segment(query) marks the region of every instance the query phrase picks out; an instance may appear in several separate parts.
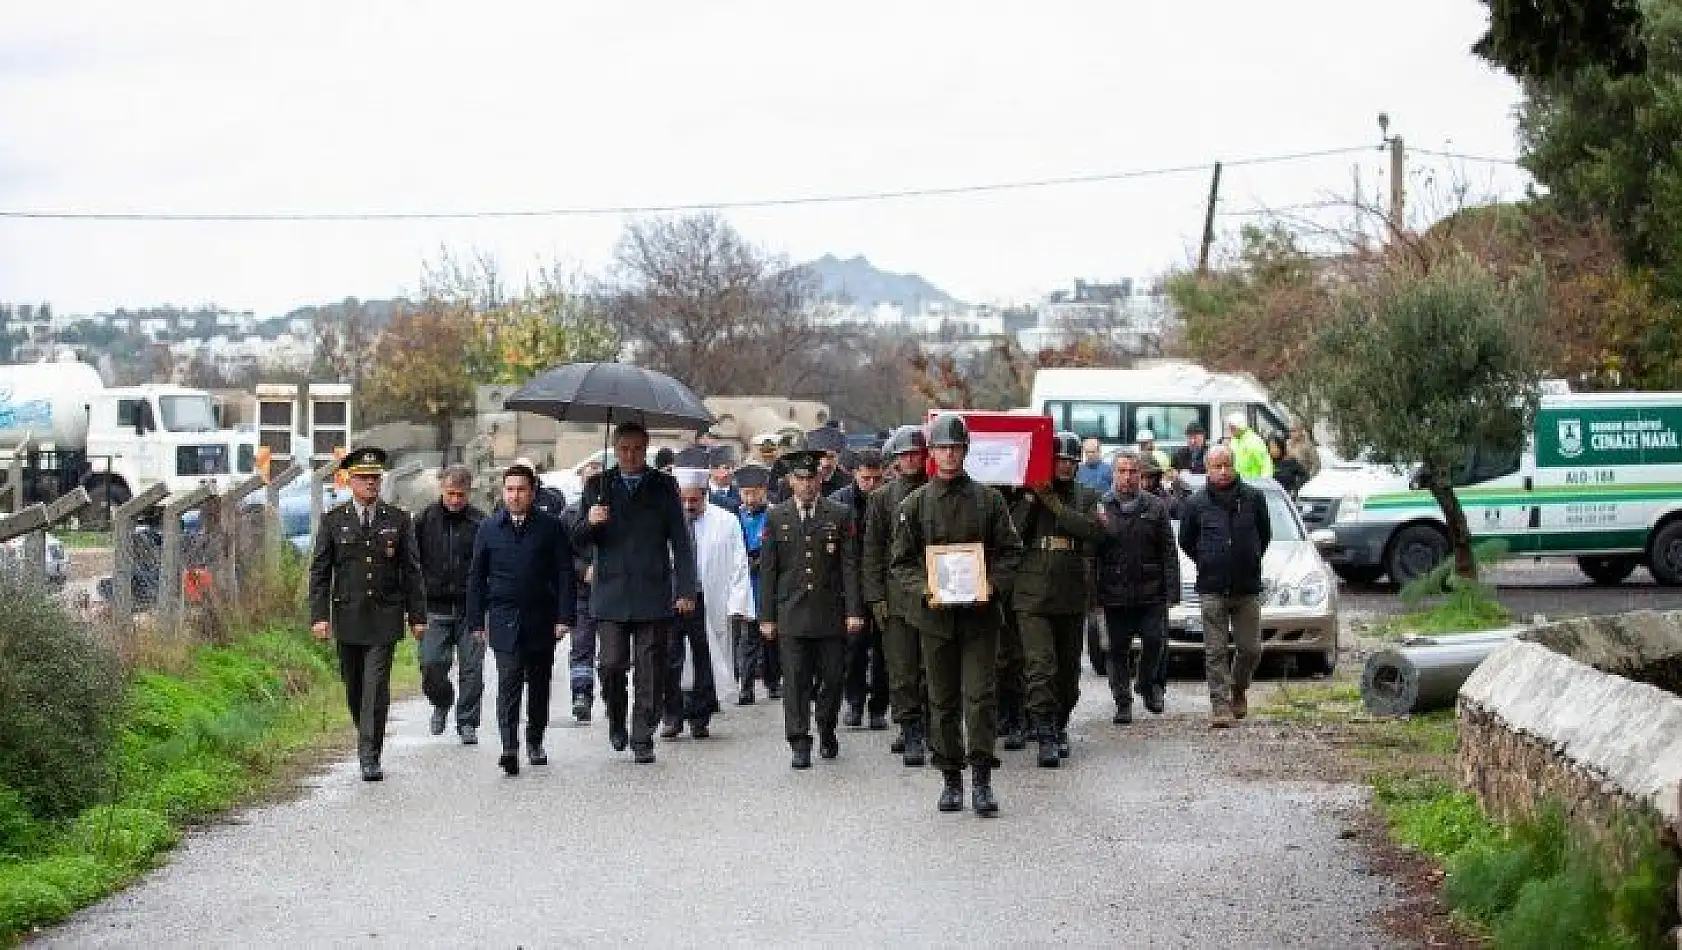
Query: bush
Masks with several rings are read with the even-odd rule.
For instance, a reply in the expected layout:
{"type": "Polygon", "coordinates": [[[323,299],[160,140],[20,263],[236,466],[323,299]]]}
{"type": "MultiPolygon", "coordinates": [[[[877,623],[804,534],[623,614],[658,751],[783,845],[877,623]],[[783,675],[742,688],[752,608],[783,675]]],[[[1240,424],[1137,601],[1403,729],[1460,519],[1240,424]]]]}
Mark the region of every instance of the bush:
{"type": "Polygon", "coordinates": [[[14,790],[34,817],[51,821],[75,814],[111,792],[113,742],[123,697],[123,674],[115,654],[95,639],[91,630],[74,620],[65,609],[38,587],[0,571],[0,710],[0,782],[14,790]]]}
{"type": "Polygon", "coordinates": [[[0,784],[0,860],[29,853],[39,844],[42,828],[31,813],[21,794],[0,784]]]}
{"type": "Polygon", "coordinates": [[[155,810],[114,805],[102,805],[88,810],[76,819],[70,830],[69,842],[79,851],[119,866],[132,866],[147,862],[157,853],[173,845],[179,836],[166,817],[155,810]]]}

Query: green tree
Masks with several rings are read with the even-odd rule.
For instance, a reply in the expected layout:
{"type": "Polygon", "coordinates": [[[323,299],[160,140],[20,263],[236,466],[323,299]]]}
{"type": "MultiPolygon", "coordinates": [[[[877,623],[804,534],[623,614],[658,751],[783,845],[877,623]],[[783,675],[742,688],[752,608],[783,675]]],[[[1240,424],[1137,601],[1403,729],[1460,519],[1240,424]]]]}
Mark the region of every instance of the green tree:
{"type": "Polygon", "coordinates": [[[1456,477],[1468,464],[1473,448],[1497,453],[1521,450],[1538,403],[1542,367],[1535,331],[1546,302],[1539,272],[1505,282],[1469,256],[1460,254],[1442,258],[1428,268],[1399,261],[1381,270],[1370,283],[1345,290],[1334,315],[1311,337],[1293,382],[1328,411],[1343,449],[1352,454],[1366,453],[1375,463],[1420,467],[1418,483],[1429,490],[1443,511],[1457,574],[1473,580],[1478,576],[1466,517],[1455,490],[1456,477]]]}

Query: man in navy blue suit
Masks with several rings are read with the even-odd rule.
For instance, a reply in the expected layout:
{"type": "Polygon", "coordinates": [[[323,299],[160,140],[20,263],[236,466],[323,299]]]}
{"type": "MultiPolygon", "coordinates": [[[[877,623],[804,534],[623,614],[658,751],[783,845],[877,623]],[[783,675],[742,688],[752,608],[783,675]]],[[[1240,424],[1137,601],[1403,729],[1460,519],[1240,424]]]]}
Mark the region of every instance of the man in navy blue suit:
{"type": "Polygon", "coordinates": [[[542,743],[548,722],[551,678],[557,645],[575,621],[574,568],[570,540],[561,520],[533,507],[538,479],[533,468],[517,463],[506,470],[503,477],[503,508],[480,523],[469,572],[466,616],[475,636],[490,643],[498,671],[497,718],[502,745],[499,765],[510,777],[519,773],[518,730],[522,692],[527,700],[526,753],[532,766],[548,764],[542,743]]]}

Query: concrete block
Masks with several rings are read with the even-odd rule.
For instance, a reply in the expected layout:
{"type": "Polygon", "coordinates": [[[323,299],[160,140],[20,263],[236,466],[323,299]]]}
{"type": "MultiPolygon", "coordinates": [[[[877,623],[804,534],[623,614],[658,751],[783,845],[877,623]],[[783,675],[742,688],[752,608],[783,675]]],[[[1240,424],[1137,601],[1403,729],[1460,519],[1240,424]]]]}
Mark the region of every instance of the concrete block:
{"type": "Polygon", "coordinates": [[[1460,691],[1461,705],[1498,718],[1504,727],[1547,745],[1576,768],[1595,776],[1621,794],[1654,809],[1673,828],[1682,827],[1682,697],[1648,684],[1605,673],[1531,641],[1513,640],[1491,654],[1469,678],[1460,691]]]}

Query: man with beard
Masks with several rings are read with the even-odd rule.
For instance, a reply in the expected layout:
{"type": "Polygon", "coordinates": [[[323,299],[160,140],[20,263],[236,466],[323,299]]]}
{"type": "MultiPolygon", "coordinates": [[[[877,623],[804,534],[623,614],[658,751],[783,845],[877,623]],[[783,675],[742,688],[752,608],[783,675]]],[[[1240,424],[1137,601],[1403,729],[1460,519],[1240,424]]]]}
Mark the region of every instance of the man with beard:
{"type": "Polygon", "coordinates": [[[919,632],[908,620],[913,595],[898,584],[890,572],[891,552],[898,508],[905,498],[926,482],[927,441],[921,426],[909,425],[899,427],[886,442],[883,453],[894,466],[895,478],[870,496],[866,509],[861,563],[863,596],[882,635],[883,652],[888,672],[891,715],[901,731],[892,744],[892,751],[902,754],[905,766],[923,767],[925,759],[927,701],[919,632]]]}
{"type": "Polygon", "coordinates": [[[809,450],[788,457],[791,498],[771,510],[762,550],[759,584],[760,626],[763,638],[780,642],[787,671],[787,694],[783,699],[786,736],[793,752],[792,768],[805,769],[811,766],[810,725],[815,704],[820,756],[833,760],[840,752],[836,731],[844,674],[846,638],[863,632],[862,606],[857,586],[855,527],[850,510],[819,495],[818,454],[809,450]]]}
{"type": "Polygon", "coordinates": [[[1027,713],[1039,746],[1038,765],[1052,768],[1069,755],[1067,724],[1077,701],[1084,639],[1085,612],[1091,600],[1089,562],[1104,534],[1097,515],[1099,494],[1074,481],[1082,451],[1079,436],[1065,431],[1055,437],[1053,482],[1032,487],[1013,507],[1012,516],[1024,549],[1012,597],[1023,645],[1027,713]]]}
{"type": "Polygon", "coordinates": [[[908,612],[919,632],[927,675],[935,766],[943,772],[944,788],[936,807],[944,813],[963,809],[963,764],[971,766],[974,811],[986,817],[999,811],[989,780],[999,762],[992,752],[997,739],[996,674],[1000,612],[997,601],[1010,595],[1022,555],[1022,546],[1004,499],[997,491],[970,478],[963,469],[970,442],[967,422],[958,414],[944,414],[931,422],[928,440],[936,468],[935,478],[911,493],[897,509],[891,565],[894,578],[911,597],[908,612]],[[979,592],[985,599],[949,605],[935,603],[928,582],[928,554],[960,551],[949,546],[981,544],[988,590],[979,592]]]}
{"type": "MultiPolygon", "coordinates": [[[[872,616],[865,616],[865,632],[849,641],[846,678],[846,710],[842,723],[849,728],[860,728],[868,707],[870,730],[886,730],[889,704],[887,668],[882,646],[882,630],[872,616]]],[[[884,475],[884,460],[880,449],[866,448],[859,452],[854,464],[852,483],[829,497],[853,512],[855,526],[864,526],[870,496],[882,487],[884,475]]],[[[862,530],[851,541],[862,551],[862,530]]],[[[862,557],[855,556],[855,566],[860,568],[862,589],[862,557]]]]}

